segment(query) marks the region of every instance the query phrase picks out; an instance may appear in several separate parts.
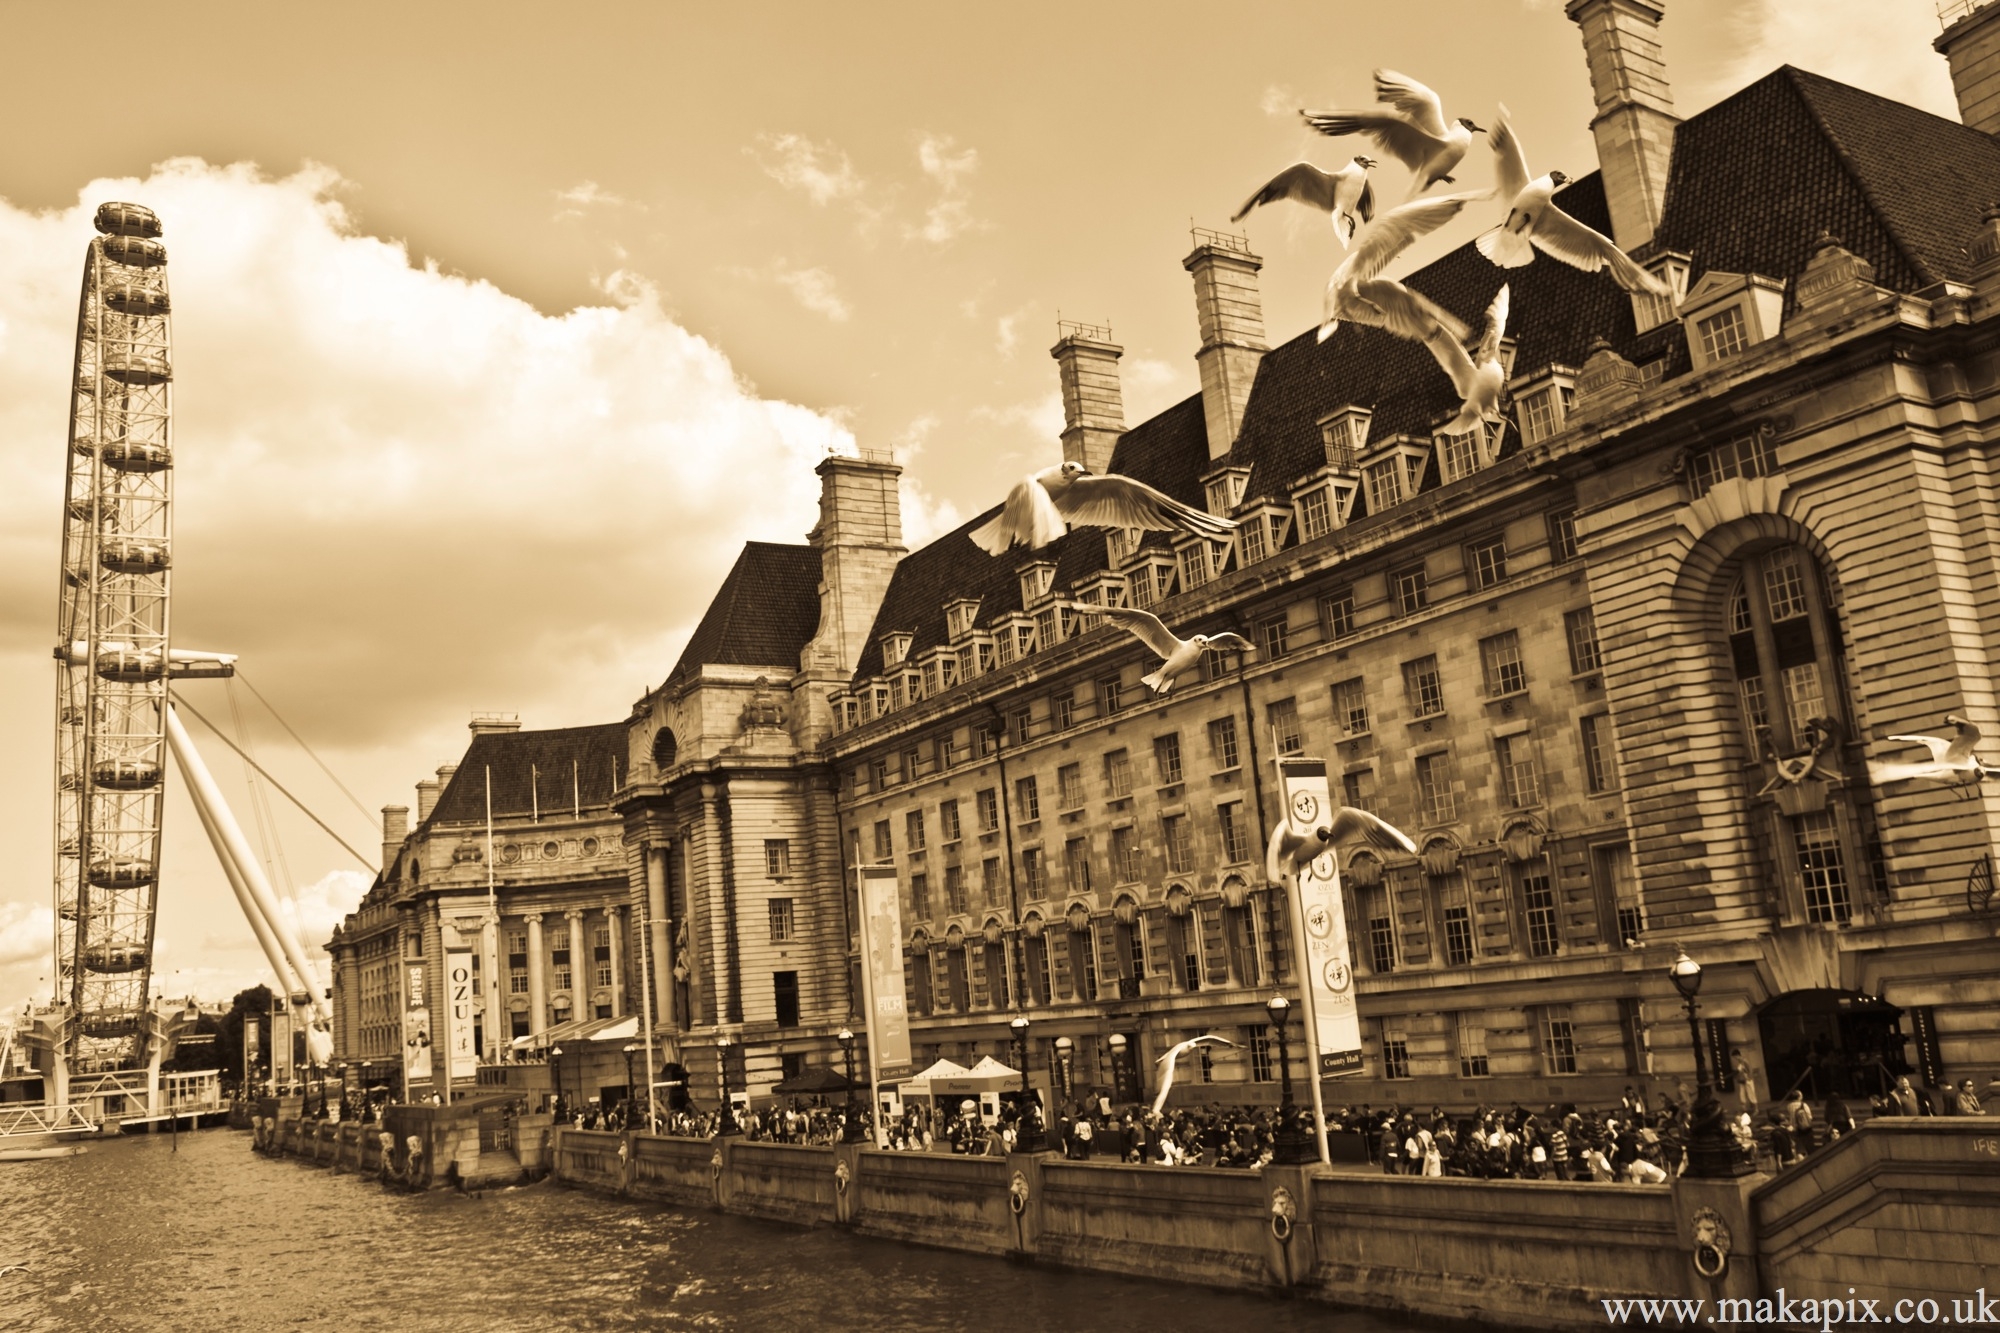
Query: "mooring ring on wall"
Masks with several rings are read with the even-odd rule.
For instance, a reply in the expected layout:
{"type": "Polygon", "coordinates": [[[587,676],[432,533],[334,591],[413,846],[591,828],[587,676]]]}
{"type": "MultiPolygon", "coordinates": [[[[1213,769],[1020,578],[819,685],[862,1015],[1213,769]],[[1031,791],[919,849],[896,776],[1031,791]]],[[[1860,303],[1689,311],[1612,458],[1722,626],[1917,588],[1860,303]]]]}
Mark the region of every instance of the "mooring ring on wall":
{"type": "Polygon", "coordinates": [[[1273,1237],[1281,1244],[1288,1244],[1293,1234],[1297,1208],[1295,1199],[1287,1187],[1280,1186],[1273,1193],[1270,1208],[1270,1227],[1273,1237]]]}
{"type": "Polygon", "coordinates": [[[851,1180],[851,1170],[845,1158],[836,1161],[834,1172],[836,1189],[838,1193],[844,1195],[848,1190],[851,1180]]]}
{"type": "Polygon", "coordinates": [[[1719,1277],[1725,1272],[1732,1243],[1732,1236],[1726,1221],[1713,1208],[1703,1207],[1695,1212],[1691,1219],[1693,1246],[1693,1263],[1698,1275],[1711,1279],[1719,1277]]]}
{"type": "Polygon", "coordinates": [[[1024,1213],[1029,1201],[1029,1184],[1024,1172],[1016,1171],[1012,1176],[1009,1187],[1009,1206],[1012,1213],[1018,1217],[1024,1213]]]}

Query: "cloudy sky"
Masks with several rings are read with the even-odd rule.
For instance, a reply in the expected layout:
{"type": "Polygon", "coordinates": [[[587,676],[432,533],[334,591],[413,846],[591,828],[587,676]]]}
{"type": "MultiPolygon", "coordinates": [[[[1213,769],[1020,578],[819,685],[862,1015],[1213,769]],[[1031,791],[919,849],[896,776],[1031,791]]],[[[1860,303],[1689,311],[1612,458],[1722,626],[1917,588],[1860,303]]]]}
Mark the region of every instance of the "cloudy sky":
{"type": "MultiPolygon", "coordinates": [[[[0,1006],[47,992],[51,943],[52,644],[66,407],[80,266],[98,201],[138,200],[166,220],[176,341],[176,643],[240,652],[247,676],[368,808],[412,802],[411,783],[461,753],[471,710],[517,710],[529,728],[612,721],[665,672],[743,539],[799,541],[815,516],[813,465],[828,449],[894,448],[906,466],[905,523],[917,541],[990,504],[1014,475],[1057,458],[1060,411],[1050,347],[1059,315],[1114,326],[1131,423],[1195,391],[1188,226],[1217,226],[1266,177],[1302,155],[1332,168],[1360,146],[1301,134],[1295,109],[1367,101],[1371,66],[1395,67],[1439,88],[1449,112],[1483,120],[1505,99],[1536,166],[1590,171],[1590,96],[1577,35],[1557,0],[1423,0],[1398,6],[1015,3],[974,16],[938,6],[483,3],[181,4],[138,44],[106,44],[97,8],[10,4],[0,59],[0,122],[15,128],[0,164],[0,908],[0,1006]]],[[[1665,46],[1678,109],[1689,114],[1786,61],[1953,115],[1931,0],[1666,0],[1665,46]]],[[[164,991],[222,998],[261,978],[262,963],[176,783],[169,801],[158,976],[164,991]]],[[[1335,250],[1323,222],[1270,209],[1249,219],[1273,342],[1310,324],[1335,250]]],[[[225,727],[236,712],[258,757],[365,853],[380,834],[243,690],[199,683],[189,699],[225,727]]],[[[271,857],[315,941],[354,903],[368,877],[335,843],[280,807],[271,857]]],[[[256,827],[241,765],[214,742],[205,748],[247,827],[256,827]]]]}

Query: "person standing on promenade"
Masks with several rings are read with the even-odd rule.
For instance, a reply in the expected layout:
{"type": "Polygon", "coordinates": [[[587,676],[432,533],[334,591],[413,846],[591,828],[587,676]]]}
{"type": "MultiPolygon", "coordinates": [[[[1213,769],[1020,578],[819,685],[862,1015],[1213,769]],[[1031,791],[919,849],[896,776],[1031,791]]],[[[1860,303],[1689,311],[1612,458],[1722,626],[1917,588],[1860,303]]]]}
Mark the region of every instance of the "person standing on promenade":
{"type": "Polygon", "coordinates": [[[1750,1065],[1739,1049],[1731,1048],[1732,1070],[1739,1107],[1743,1111],[1754,1113],[1757,1107],[1754,1075],[1750,1065]]]}
{"type": "Polygon", "coordinates": [[[1956,1113],[1960,1115],[1981,1115],[1985,1114],[1981,1101],[1976,1094],[1973,1079],[1967,1078],[1961,1081],[1955,1099],[1956,1113]]]}

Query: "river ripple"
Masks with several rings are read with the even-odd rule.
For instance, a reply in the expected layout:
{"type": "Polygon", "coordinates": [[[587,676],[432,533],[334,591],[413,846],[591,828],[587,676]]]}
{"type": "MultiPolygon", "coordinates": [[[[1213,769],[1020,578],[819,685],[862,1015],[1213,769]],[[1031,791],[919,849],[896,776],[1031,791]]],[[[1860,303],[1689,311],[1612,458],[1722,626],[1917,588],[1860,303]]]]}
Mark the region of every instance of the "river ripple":
{"type": "Polygon", "coordinates": [[[257,1156],[242,1133],[213,1129],[180,1137],[150,1136],[94,1142],[80,1158],[0,1164],[0,1329],[102,1333],[335,1328],[430,1331],[693,1329],[887,1333],[980,1326],[1020,1330],[1334,1330],[1338,1333],[1413,1333],[1423,1325],[1295,1301],[1031,1267],[860,1237],[834,1229],[803,1230],[747,1219],[604,1198],[544,1184],[469,1198],[442,1191],[418,1196],[387,1192],[372,1180],[257,1156]]]}

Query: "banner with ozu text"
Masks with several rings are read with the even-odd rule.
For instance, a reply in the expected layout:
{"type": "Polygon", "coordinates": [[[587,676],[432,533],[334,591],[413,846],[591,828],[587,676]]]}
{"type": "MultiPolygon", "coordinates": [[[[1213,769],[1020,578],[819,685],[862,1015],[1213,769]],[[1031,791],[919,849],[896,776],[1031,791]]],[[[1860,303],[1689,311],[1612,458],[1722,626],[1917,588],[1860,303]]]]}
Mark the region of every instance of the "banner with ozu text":
{"type": "Polygon", "coordinates": [[[473,994],[473,953],[467,949],[447,951],[445,955],[447,980],[449,1077],[455,1081],[476,1079],[479,1066],[474,1027],[475,1004],[473,994]]]}
{"type": "Polygon", "coordinates": [[[862,922],[870,1062],[878,1079],[890,1080],[914,1073],[905,991],[900,903],[901,885],[895,866],[858,866],[860,910],[862,922]]]}
{"type": "MultiPolygon", "coordinates": [[[[1306,952],[1299,971],[1309,989],[1314,1030],[1311,1034],[1320,1077],[1358,1073],[1364,1065],[1351,953],[1336,851],[1331,846],[1296,874],[1291,905],[1306,952]]],[[[1339,810],[1331,798],[1325,761],[1316,759],[1280,759],[1278,764],[1286,815],[1293,833],[1306,838],[1332,823],[1339,810]]]]}

